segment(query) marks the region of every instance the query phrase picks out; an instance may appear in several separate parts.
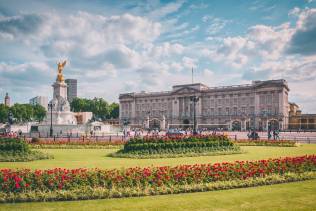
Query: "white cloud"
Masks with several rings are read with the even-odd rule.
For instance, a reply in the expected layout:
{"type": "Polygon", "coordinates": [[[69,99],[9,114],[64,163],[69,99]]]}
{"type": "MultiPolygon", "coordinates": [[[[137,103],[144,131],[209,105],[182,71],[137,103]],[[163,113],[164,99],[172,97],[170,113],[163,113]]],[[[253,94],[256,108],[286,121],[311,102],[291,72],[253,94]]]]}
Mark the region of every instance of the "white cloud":
{"type": "Polygon", "coordinates": [[[186,56],[182,58],[183,67],[186,69],[191,70],[191,68],[196,68],[197,66],[197,59],[195,59],[188,57],[187,58],[186,56]]]}
{"type": "Polygon", "coordinates": [[[203,22],[208,24],[206,31],[209,35],[214,35],[220,32],[227,24],[232,22],[233,21],[223,19],[221,18],[211,16],[207,15],[206,15],[202,17],[202,20],[203,22]]]}
{"type": "Polygon", "coordinates": [[[195,25],[194,27],[184,30],[174,31],[176,32],[172,31],[166,36],[169,38],[184,38],[188,36],[188,35],[193,33],[199,30],[200,28],[200,26],[199,25],[195,25]]]}
{"type": "Polygon", "coordinates": [[[168,42],[165,42],[160,45],[153,45],[150,49],[149,56],[155,57],[156,58],[169,57],[172,55],[178,55],[182,54],[185,48],[183,45],[177,43],[173,44],[172,44],[168,42]]]}
{"type": "Polygon", "coordinates": [[[92,79],[96,79],[104,81],[105,80],[109,78],[115,78],[117,75],[117,71],[114,65],[109,63],[105,63],[98,69],[94,69],[86,72],[85,75],[87,78],[92,79]]]}
{"type": "Polygon", "coordinates": [[[308,56],[312,55],[316,53],[316,9],[314,8],[312,9],[305,9],[298,12],[298,20],[296,24],[296,27],[289,43],[287,51],[288,53],[304,55],[308,56]]]}
{"type": "Polygon", "coordinates": [[[197,4],[191,4],[189,7],[190,9],[195,10],[205,9],[208,8],[208,5],[202,2],[203,3],[197,4]]]}
{"type": "Polygon", "coordinates": [[[99,15],[94,15],[84,12],[78,12],[68,16],[64,16],[54,13],[50,13],[43,15],[32,15],[18,16],[18,21],[12,18],[11,27],[7,26],[8,24],[0,20],[3,26],[0,25],[0,32],[3,34],[8,33],[18,39],[23,41],[37,43],[40,45],[52,46],[54,52],[68,52],[71,50],[83,50],[86,55],[91,56],[102,53],[107,48],[114,44],[131,45],[139,44],[142,45],[152,42],[154,40],[160,35],[161,27],[160,23],[153,22],[145,18],[128,14],[124,14],[120,16],[113,16],[107,17],[99,15]],[[24,25],[28,25],[35,21],[36,19],[38,23],[37,29],[32,31],[32,27],[24,29],[24,25]],[[19,32],[23,30],[28,32],[28,34],[23,33],[23,37],[19,32]],[[30,16],[35,18],[24,18],[30,16]]]}
{"type": "Polygon", "coordinates": [[[222,39],[216,39],[220,43],[213,49],[204,49],[203,54],[208,57],[213,61],[217,62],[224,61],[226,64],[236,68],[240,68],[243,67],[254,59],[258,59],[262,61],[269,60],[278,60],[284,53],[285,47],[289,42],[295,30],[290,27],[289,23],[285,23],[275,27],[264,25],[257,25],[249,27],[247,34],[244,36],[227,37],[222,39]]]}
{"type": "Polygon", "coordinates": [[[293,9],[289,11],[288,15],[291,16],[298,16],[300,14],[301,10],[300,8],[296,7],[293,8],[293,9]]]}
{"type": "Polygon", "coordinates": [[[150,12],[147,16],[153,19],[158,19],[166,16],[172,13],[174,13],[178,11],[181,8],[185,1],[181,0],[177,0],[179,1],[168,3],[168,4],[150,12]]]}

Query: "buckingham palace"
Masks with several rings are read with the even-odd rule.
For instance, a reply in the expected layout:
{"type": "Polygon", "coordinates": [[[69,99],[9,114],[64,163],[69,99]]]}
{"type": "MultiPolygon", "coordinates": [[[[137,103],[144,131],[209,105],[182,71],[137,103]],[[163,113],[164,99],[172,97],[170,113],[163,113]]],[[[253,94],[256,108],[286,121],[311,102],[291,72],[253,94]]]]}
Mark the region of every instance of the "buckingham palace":
{"type": "Polygon", "coordinates": [[[178,85],[173,86],[171,91],[155,92],[125,93],[119,95],[120,107],[120,123],[134,127],[144,128],[148,129],[157,128],[164,130],[168,128],[177,127],[191,127],[193,122],[194,104],[192,101],[193,96],[198,99],[195,106],[198,128],[224,128],[230,130],[247,130],[254,128],[261,130],[266,130],[270,124],[272,128],[281,129],[286,129],[288,124],[289,106],[288,98],[289,88],[286,80],[281,79],[279,80],[254,81],[250,84],[215,87],[210,87],[201,83],[178,85]]]}

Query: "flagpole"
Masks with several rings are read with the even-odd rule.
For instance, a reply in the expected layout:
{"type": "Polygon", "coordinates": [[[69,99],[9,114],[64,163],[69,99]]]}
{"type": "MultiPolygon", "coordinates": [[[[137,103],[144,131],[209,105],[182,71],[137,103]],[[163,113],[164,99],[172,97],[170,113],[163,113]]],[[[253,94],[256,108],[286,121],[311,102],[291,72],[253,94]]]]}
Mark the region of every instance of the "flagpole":
{"type": "Polygon", "coordinates": [[[193,83],[193,66],[192,68],[192,85],[193,83]]]}

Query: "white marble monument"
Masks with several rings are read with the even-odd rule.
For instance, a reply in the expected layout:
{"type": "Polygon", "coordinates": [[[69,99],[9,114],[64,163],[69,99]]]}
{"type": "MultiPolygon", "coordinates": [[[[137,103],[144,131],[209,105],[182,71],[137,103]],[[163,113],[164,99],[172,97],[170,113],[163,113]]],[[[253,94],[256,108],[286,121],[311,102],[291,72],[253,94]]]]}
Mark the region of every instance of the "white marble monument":
{"type": "Polygon", "coordinates": [[[48,110],[45,118],[42,124],[38,125],[38,131],[45,134],[49,133],[51,122],[53,126],[53,133],[54,135],[58,134],[73,133],[77,132],[77,121],[73,112],[70,111],[70,105],[67,99],[67,84],[65,83],[62,71],[66,63],[66,60],[62,63],[58,63],[58,74],[56,80],[53,85],[53,99],[49,103],[48,110]]]}

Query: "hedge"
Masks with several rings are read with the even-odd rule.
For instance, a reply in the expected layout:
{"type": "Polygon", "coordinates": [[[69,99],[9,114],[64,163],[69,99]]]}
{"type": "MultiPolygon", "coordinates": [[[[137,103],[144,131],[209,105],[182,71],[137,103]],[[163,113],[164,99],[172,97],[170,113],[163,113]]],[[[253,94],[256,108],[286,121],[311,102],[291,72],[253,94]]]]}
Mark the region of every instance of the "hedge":
{"type": "Polygon", "coordinates": [[[40,152],[36,151],[30,149],[29,145],[24,141],[20,139],[14,138],[0,138],[0,162],[20,162],[37,160],[54,158],[53,157],[53,156],[40,152]]]}
{"type": "Polygon", "coordinates": [[[124,145],[123,149],[112,155],[112,156],[117,157],[137,157],[144,158],[153,157],[151,158],[160,157],[177,157],[177,155],[186,154],[192,154],[196,153],[197,156],[205,154],[217,154],[214,152],[223,152],[227,153],[241,152],[239,147],[232,142],[228,137],[224,136],[191,136],[169,137],[167,136],[161,137],[138,137],[132,138],[124,145]]]}

